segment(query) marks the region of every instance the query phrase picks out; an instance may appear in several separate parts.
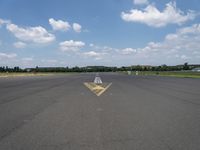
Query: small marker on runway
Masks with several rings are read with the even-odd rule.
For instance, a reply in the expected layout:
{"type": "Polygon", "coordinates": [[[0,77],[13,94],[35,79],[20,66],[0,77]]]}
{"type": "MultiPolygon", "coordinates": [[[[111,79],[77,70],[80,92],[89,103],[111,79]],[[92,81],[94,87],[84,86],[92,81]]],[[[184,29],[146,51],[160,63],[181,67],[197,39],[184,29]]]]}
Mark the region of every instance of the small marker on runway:
{"type": "Polygon", "coordinates": [[[102,81],[100,77],[95,77],[94,82],[96,84],[102,84],[102,81]]]}
{"type": "Polygon", "coordinates": [[[112,84],[113,83],[103,83],[101,79],[97,73],[96,76],[94,80],[94,82],[85,82],[84,85],[88,88],[95,94],[98,96],[99,96],[105,92],[112,84]]]}

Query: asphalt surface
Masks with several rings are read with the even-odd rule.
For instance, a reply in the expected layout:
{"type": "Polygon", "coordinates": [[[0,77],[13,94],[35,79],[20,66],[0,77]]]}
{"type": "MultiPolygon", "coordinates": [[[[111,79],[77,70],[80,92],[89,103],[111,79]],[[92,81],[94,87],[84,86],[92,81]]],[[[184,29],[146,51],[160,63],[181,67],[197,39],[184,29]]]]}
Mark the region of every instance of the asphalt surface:
{"type": "Polygon", "coordinates": [[[113,73],[99,73],[103,82],[112,83],[112,86],[100,96],[97,96],[84,86],[83,82],[90,82],[94,80],[95,74],[60,75],[56,76],[33,77],[0,78],[0,150],[200,150],[200,79],[194,79],[184,78],[162,77],[140,76],[131,76],[113,73]]]}

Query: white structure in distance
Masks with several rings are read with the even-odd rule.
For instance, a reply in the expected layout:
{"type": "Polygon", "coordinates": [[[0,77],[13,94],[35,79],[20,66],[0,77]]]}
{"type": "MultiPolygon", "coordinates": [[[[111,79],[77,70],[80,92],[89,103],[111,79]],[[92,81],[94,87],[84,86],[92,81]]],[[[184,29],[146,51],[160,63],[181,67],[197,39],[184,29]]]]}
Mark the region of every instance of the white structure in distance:
{"type": "Polygon", "coordinates": [[[94,83],[97,84],[102,84],[103,83],[100,77],[96,76],[94,80],[94,83]]]}

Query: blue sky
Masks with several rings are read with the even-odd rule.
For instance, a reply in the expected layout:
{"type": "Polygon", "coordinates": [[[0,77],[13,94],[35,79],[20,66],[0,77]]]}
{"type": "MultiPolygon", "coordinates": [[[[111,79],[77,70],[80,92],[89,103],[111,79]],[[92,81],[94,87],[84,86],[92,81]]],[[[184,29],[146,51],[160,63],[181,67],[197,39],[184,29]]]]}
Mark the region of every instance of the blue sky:
{"type": "Polygon", "coordinates": [[[8,65],[9,66],[31,67],[40,66],[76,66],[99,65],[115,66],[134,65],[159,65],[163,64],[172,65],[181,64],[185,62],[194,63],[200,63],[200,6],[197,0],[132,0],[86,0],[82,1],[74,0],[59,0],[55,1],[51,0],[0,0],[0,66],[8,65]]]}

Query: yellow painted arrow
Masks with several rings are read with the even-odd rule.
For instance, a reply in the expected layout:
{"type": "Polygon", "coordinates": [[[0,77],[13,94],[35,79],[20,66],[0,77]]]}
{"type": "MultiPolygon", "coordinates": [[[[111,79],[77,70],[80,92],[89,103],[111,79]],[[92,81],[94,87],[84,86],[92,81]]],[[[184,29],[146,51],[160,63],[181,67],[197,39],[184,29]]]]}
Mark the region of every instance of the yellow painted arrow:
{"type": "Polygon", "coordinates": [[[84,85],[88,88],[95,94],[98,96],[99,96],[105,92],[112,84],[113,83],[108,83],[96,84],[93,82],[85,82],[84,85]]]}

